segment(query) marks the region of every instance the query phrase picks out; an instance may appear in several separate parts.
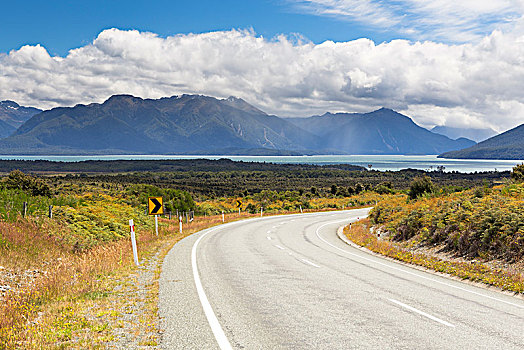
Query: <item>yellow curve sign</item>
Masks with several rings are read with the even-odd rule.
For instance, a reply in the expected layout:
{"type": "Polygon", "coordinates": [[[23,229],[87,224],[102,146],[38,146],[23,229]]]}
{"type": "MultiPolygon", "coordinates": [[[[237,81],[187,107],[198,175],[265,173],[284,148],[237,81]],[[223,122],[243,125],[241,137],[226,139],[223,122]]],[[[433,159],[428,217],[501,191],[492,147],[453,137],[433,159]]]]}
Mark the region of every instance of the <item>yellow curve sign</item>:
{"type": "Polygon", "coordinates": [[[148,214],[151,215],[163,215],[164,213],[163,202],[163,198],[161,197],[149,197],[148,200],[148,214]]]}

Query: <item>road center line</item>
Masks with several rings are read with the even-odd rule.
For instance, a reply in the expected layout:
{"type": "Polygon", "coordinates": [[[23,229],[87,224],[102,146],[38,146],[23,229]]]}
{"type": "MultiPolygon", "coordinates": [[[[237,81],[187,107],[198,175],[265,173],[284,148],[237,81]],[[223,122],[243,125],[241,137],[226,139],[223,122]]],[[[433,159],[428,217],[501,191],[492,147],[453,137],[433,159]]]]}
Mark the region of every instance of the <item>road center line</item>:
{"type": "Polygon", "coordinates": [[[198,295],[203,308],[207,319],[210,326],[218,344],[221,350],[228,350],[232,348],[211,306],[203,288],[199,275],[196,257],[196,253],[197,247],[202,238],[208,234],[218,229],[216,228],[205,233],[197,239],[192,248],[191,257],[192,266],[194,279],[198,295]]]}
{"type": "Polygon", "coordinates": [[[455,325],[440,319],[436,317],[419,310],[394,299],[387,299],[390,301],[398,305],[415,313],[419,314],[432,320],[440,323],[445,325],[449,327],[455,327],[455,325]]]}
{"type": "Polygon", "coordinates": [[[274,246],[282,250],[285,250],[285,248],[279,245],[276,245],[274,246]]]}
{"type": "MultiPolygon", "coordinates": [[[[402,272],[423,279],[463,291],[479,296],[496,301],[500,302],[523,309],[524,309],[524,306],[487,295],[482,293],[477,292],[448,283],[416,273],[403,269],[378,261],[375,259],[368,258],[361,255],[350,252],[344,249],[342,249],[330,243],[319,235],[319,230],[328,225],[332,224],[346,221],[347,222],[352,220],[345,219],[343,220],[339,220],[326,223],[320,226],[316,230],[316,236],[322,241],[332,247],[349,255],[351,255],[366,261],[372,262],[372,263],[390,268],[390,269],[402,272]]],[[[362,218],[365,216],[361,216],[362,218]]]]}
{"type": "Polygon", "coordinates": [[[301,259],[301,260],[306,263],[317,268],[320,268],[320,266],[304,258],[301,259]]]}
{"type": "Polygon", "coordinates": [[[271,240],[271,237],[267,236],[267,239],[270,240],[271,240]]]}

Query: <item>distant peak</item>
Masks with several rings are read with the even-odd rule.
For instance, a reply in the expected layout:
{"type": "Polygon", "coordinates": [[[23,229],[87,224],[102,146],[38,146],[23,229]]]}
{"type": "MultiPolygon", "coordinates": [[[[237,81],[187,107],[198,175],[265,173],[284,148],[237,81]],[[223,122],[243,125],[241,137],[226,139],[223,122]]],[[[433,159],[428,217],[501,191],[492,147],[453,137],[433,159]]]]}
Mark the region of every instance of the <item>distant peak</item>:
{"type": "Polygon", "coordinates": [[[121,101],[127,101],[138,100],[142,100],[142,98],[127,94],[115,94],[117,95],[113,95],[107,99],[104,103],[111,103],[121,101]]]}
{"type": "Polygon", "coordinates": [[[7,107],[14,108],[16,109],[17,108],[21,106],[17,103],[11,100],[3,100],[5,101],[1,101],[0,104],[7,107]]]}
{"type": "Polygon", "coordinates": [[[115,95],[110,96],[108,100],[117,99],[124,99],[128,98],[139,99],[139,98],[129,94],[115,94],[115,95]]]}
{"type": "Polygon", "coordinates": [[[226,100],[226,101],[233,102],[246,102],[242,99],[234,96],[229,96],[226,100]]]}
{"type": "Polygon", "coordinates": [[[232,107],[248,112],[253,113],[262,114],[266,114],[266,113],[251,105],[241,98],[239,98],[234,96],[230,96],[226,99],[221,100],[221,102],[232,107]]]}

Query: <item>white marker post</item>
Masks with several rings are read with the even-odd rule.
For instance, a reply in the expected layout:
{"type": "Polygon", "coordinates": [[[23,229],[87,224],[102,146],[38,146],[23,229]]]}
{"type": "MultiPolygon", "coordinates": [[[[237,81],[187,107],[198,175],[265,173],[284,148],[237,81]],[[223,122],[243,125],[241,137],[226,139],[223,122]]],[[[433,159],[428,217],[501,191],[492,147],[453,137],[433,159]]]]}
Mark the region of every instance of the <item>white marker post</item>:
{"type": "Polygon", "coordinates": [[[155,232],[158,237],[158,215],[155,215],[155,232]]]}
{"type": "Polygon", "coordinates": [[[262,218],[263,214],[263,207],[261,207],[261,212],[259,213],[261,213],[260,215],[262,218]]]}
{"type": "Polygon", "coordinates": [[[223,224],[225,221],[224,210],[223,212],[222,210],[222,218],[223,224]]]}
{"type": "Polygon", "coordinates": [[[129,221],[131,237],[132,247],[134,259],[136,266],[139,266],[138,256],[137,249],[135,234],[134,224],[133,219],[130,219],[129,221]]]}
{"type": "Polygon", "coordinates": [[[300,206],[300,212],[303,213],[303,211],[301,205],[300,206]]]}
{"type": "Polygon", "coordinates": [[[182,234],[182,216],[180,216],[179,219],[179,233],[182,234]]]}

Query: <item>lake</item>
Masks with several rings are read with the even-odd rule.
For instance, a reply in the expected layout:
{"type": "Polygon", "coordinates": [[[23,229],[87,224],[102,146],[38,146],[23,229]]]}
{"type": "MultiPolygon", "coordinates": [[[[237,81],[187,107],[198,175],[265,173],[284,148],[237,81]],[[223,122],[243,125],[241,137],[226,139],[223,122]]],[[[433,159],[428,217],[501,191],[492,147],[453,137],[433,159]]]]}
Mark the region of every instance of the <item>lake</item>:
{"type": "Polygon", "coordinates": [[[388,170],[395,171],[408,168],[424,170],[435,170],[439,166],[444,166],[446,172],[453,171],[464,172],[501,171],[510,170],[516,165],[524,162],[524,160],[483,160],[441,159],[434,155],[419,155],[415,156],[407,155],[325,155],[303,156],[225,156],[217,155],[213,156],[167,155],[102,155],[100,156],[0,156],[0,160],[16,159],[25,160],[43,160],[71,162],[90,160],[156,160],[179,159],[215,159],[226,158],[237,161],[260,162],[325,165],[330,164],[351,164],[363,166],[367,168],[384,171],[388,170]]]}

